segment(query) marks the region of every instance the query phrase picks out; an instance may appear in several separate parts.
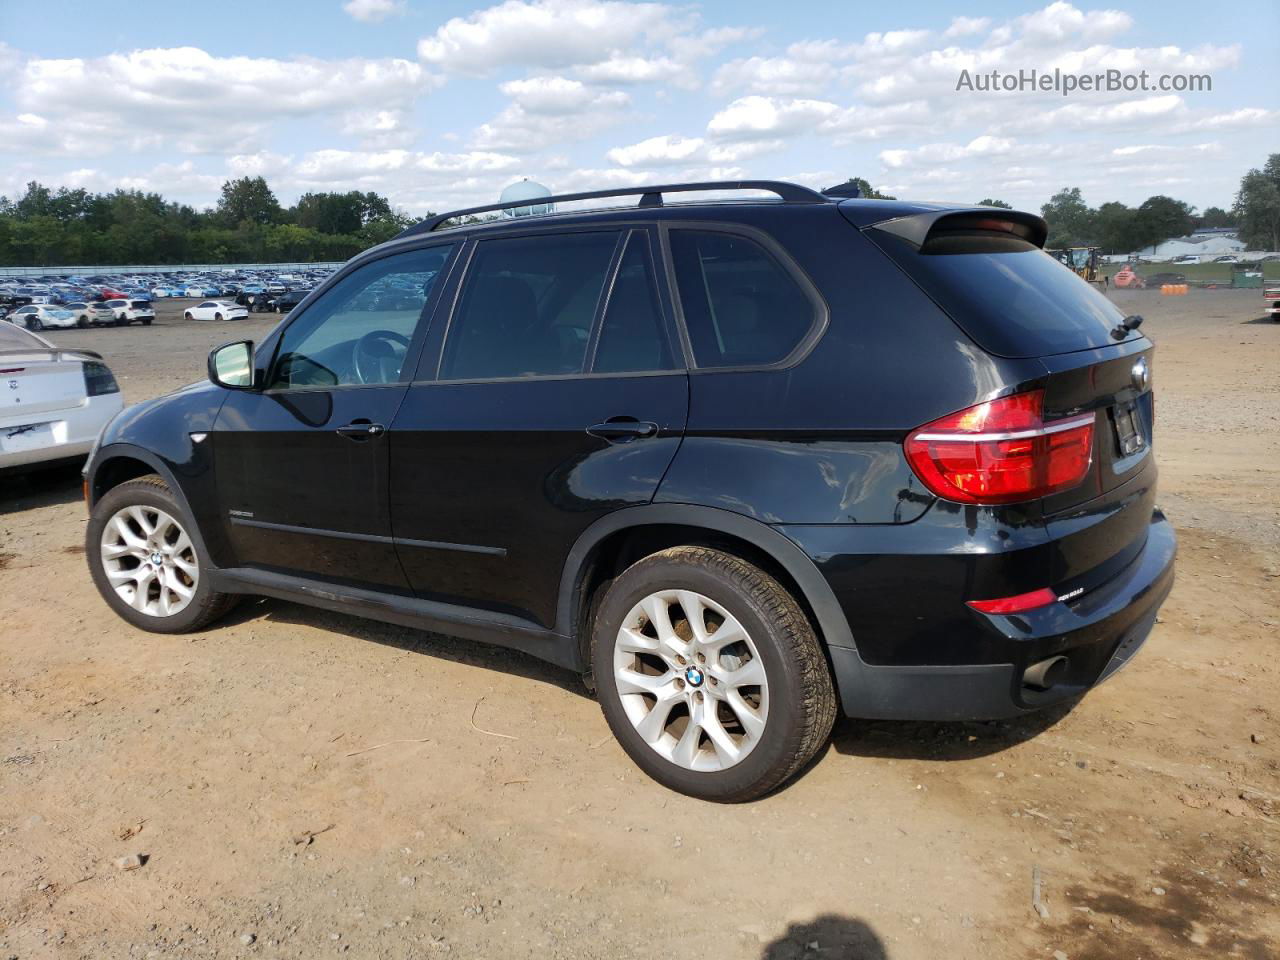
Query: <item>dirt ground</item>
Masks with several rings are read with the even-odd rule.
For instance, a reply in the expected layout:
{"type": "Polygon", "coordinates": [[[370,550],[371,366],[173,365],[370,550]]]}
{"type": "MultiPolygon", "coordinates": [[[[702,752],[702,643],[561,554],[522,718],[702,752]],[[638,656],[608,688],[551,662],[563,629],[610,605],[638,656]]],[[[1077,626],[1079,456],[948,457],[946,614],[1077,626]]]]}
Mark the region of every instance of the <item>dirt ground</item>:
{"type": "MultiPolygon", "coordinates": [[[[1248,958],[1280,957],[1280,324],[1261,321],[1258,291],[1205,291],[1178,298],[1118,290],[1122,310],[1144,314],[1154,340],[1161,499],[1181,535],[1177,584],[1151,640],[1132,666],[1070,710],[1004,723],[918,724],[840,721],[830,748],[791,786],[762,802],[726,808],[670,794],[639,773],[610,738],[600,711],[574,677],[515,653],[269,600],[244,605],[229,622],[196,636],[164,637],[137,632],[111,614],[92,589],[82,553],[85,516],[75,472],[0,482],[0,958],[237,957],[772,958],[1248,958]],[[146,862],[125,871],[114,861],[135,854],[146,862]],[[1044,915],[1032,907],[1037,878],[1044,915]]],[[[165,311],[155,327],[55,333],[53,339],[102,351],[134,402],[200,377],[210,345],[266,331],[270,321],[186,325],[165,311]]]]}

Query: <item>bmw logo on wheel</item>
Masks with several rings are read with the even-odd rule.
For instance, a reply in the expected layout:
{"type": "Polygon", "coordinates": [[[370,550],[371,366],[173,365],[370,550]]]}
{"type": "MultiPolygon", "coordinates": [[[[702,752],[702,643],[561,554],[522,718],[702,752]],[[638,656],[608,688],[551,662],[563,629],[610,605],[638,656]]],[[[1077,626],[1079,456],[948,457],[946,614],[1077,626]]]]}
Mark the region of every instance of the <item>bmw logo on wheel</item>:
{"type": "Polygon", "coordinates": [[[696,688],[701,686],[704,680],[704,673],[696,666],[690,665],[685,672],[685,679],[689,686],[696,688]]]}

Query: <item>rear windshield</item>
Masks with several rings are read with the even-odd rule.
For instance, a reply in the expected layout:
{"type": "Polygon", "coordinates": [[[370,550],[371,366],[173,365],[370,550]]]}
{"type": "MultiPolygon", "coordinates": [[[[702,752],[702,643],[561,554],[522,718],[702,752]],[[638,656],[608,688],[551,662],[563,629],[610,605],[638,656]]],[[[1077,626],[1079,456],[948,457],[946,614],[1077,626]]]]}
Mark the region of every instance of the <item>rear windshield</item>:
{"type": "Polygon", "coordinates": [[[876,242],[985,350],[1000,356],[1021,358],[1063,353],[1116,344],[1110,333],[1125,316],[1101,292],[1038,247],[1021,239],[964,234],[931,238],[921,249],[896,236],[872,230],[876,242]]]}

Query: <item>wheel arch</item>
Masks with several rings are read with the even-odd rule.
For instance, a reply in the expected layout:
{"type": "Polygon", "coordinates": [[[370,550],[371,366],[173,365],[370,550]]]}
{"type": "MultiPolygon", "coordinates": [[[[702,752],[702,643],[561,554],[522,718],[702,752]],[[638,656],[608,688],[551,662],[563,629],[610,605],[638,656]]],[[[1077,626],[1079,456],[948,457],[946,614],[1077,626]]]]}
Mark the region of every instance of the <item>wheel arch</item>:
{"type": "Polygon", "coordinates": [[[584,667],[589,668],[590,630],[584,622],[595,592],[625,565],[651,552],[692,542],[701,545],[720,546],[765,569],[791,590],[812,620],[823,645],[856,648],[847,620],[831,588],[811,559],[793,541],[761,521],[716,508],[682,504],[651,504],[617,511],[595,522],[578,537],[565,562],[559,591],[556,632],[573,640],[584,667]],[[628,554],[639,546],[643,553],[628,554]]]}
{"type": "Polygon", "coordinates": [[[117,443],[101,448],[86,469],[85,482],[88,509],[92,511],[100,500],[111,490],[123,483],[141,476],[155,474],[161,477],[172,494],[176,498],[191,521],[189,534],[205,557],[209,555],[193,511],[184,491],[169,465],[153,453],[131,444],[117,443]]]}

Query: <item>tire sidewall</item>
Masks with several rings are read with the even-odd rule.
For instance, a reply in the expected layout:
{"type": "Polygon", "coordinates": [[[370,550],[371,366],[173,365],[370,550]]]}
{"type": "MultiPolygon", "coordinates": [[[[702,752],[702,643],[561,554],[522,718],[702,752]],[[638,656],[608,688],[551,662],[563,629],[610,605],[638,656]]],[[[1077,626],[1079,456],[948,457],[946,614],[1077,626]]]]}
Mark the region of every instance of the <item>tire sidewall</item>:
{"type": "Polygon", "coordinates": [[[599,701],[610,728],[631,758],[652,778],[676,791],[709,800],[733,802],[758,796],[752,785],[772,778],[773,771],[789,764],[788,750],[794,728],[803,722],[798,706],[803,694],[800,675],[795,663],[783,655],[784,646],[767,611],[730,576],[713,567],[656,556],[638,562],[618,577],[598,609],[593,628],[593,669],[599,701]],[[765,733],[746,758],[728,769],[714,772],[696,772],[681,767],[660,756],[638,735],[623,706],[614,681],[613,662],[615,638],[624,618],[639,601],[650,594],[669,589],[691,590],[710,598],[734,616],[751,636],[765,668],[769,694],[769,709],[765,733]]]}
{"type": "Polygon", "coordinates": [[[100,594],[115,613],[134,626],[151,632],[166,633],[180,633],[194,628],[201,619],[213,593],[210,581],[211,565],[201,546],[199,537],[191,518],[168,489],[155,484],[129,481],[108,491],[93,508],[86,530],[85,552],[92,579],[100,594]],[[118,596],[108,580],[101,559],[101,537],[107,522],[121,509],[132,505],[149,506],[163,510],[179,522],[190,537],[199,566],[199,579],[193,598],[181,612],[169,617],[153,617],[136,610],[118,596]]]}

